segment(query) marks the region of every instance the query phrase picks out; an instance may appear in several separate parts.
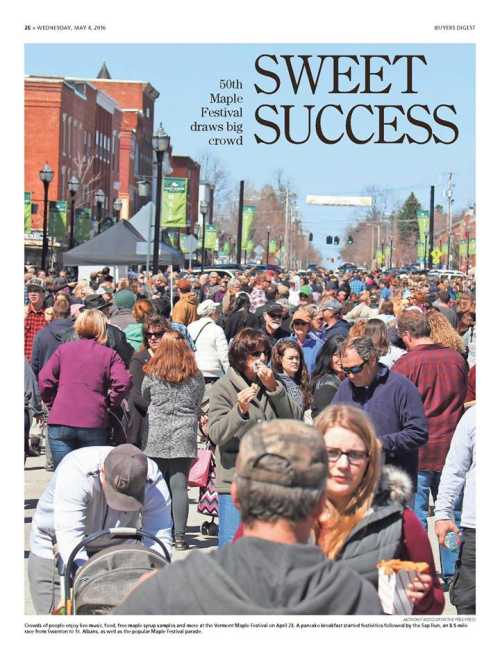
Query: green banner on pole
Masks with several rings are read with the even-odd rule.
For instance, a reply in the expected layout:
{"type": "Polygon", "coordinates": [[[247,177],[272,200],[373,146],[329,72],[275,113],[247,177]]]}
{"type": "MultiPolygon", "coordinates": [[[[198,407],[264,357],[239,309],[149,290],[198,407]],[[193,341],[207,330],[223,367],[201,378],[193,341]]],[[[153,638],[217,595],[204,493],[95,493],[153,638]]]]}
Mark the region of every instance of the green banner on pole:
{"type": "Polygon", "coordinates": [[[269,243],[269,253],[274,255],[276,253],[277,249],[277,242],[274,240],[270,240],[269,243]]]}
{"type": "Polygon", "coordinates": [[[472,240],[472,237],[469,241],[469,256],[474,256],[476,253],[476,240],[474,237],[472,240]]]}
{"type": "Polygon", "coordinates": [[[242,228],[242,249],[247,251],[251,251],[248,245],[252,228],[253,223],[256,213],[256,206],[252,205],[243,205],[242,228]]]}
{"type": "Polygon", "coordinates": [[[427,244],[424,237],[424,239],[422,240],[418,240],[417,243],[417,260],[421,262],[425,261],[425,256],[427,244]]]}
{"type": "Polygon", "coordinates": [[[170,228],[185,227],[187,223],[187,205],[188,179],[167,177],[163,179],[162,194],[161,226],[170,228]]]}
{"type": "Polygon", "coordinates": [[[230,254],[230,245],[229,241],[226,240],[224,243],[223,248],[223,253],[226,257],[227,256],[230,254]]]}
{"type": "Polygon", "coordinates": [[[32,228],[31,211],[32,207],[31,192],[24,192],[24,233],[31,233],[32,228]]]}
{"type": "Polygon", "coordinates": [[[49,238],[53,238],[57,241],[62,242],[65,240],[67,225],[67,210],[68,206],[66,201],[49,201],[49,208],[48,233],[49,238]]]}
{"type": "Polygon", "coordinates": [[[249,239],[246,244],[245,250],[248,254],[252,253],[253,250],[255,246],[255,242],[251,239],[249,239]]]}
{"type": "Polygon", "coordinates": [[[215,225],[207,225],[205,235],[205,248],[209,250],[216,250],[217,244],[217,231],[215,225]]]}
{"type": "Polygon", "coordinates": [[[92,235],[91,207],[84,207],[82,208],[77,208],[75,212],[75,226],[74,235],[75,243],[78,244],[82,243],[90,239],[92,235]]]}

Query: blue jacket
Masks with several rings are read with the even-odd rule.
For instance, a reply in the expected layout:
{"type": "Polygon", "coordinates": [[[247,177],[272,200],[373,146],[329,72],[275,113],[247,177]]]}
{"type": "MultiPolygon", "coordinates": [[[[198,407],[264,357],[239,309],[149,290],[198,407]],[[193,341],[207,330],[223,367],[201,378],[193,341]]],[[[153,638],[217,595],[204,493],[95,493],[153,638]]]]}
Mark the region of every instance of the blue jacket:
{"type": "MultiPolygon", "coordinates": [[[[316,359],[324,343],[318,336],[313,333],[308,333],[305,338],[304,342],[301,346],[305,363],[310,377],[311,376],[316,363],[316,359]]],[[[291,339],[298,341],[297,340],[296,336],[292,334],[291,339]]]]}
{"type": "Polygon", "coordinates": [[[333,399],[332,404],[349,404],[360,408],[370,416],[383,446],[386,464],[391,464],[404,470],[409,474],[415,490],[418,467],[418,448],[427,444],[428,432],[427,423],[420,394],[414,384],[400,374],[391,372],[386,366],[379,363],[376,376],[369,387],[355,387],[347,378],[341,383],[333,399]]]}
{"type": "Polygon", "coordinates": [[[350,325],[345,319],[340,319],[332,326],[326,329],[321,332],[321,339],[325,342],[330,338],[334,336],[341,338],[347,338],[350,329],[350,325]]]}
{"type": "Polygon", "coordinates": [[[32,358],[32,368],[35,375],[38,379],[39,372],[60,344],[68,340],[67,333],[73,329],[73,319],[54,319],[40,331],[35,337],[33,345],[32,358]]]}

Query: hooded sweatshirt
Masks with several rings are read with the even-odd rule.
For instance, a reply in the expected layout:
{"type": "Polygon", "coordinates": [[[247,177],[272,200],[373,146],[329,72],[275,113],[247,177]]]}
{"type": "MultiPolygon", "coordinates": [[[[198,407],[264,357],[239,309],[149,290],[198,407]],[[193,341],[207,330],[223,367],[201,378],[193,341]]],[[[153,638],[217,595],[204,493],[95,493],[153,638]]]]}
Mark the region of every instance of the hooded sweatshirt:
{"type": "Polygon", "coordinates": [[[32,368],[35,375],[37,377],[44,364],[47,362],[59,345],[66,341],[68,332],[72,330],[73,326],[73,321],[69,318],[64,319],[56,319],[47,324],[36,336],[34,340],[32,355],[32,368]]]}
{"type": "Polygon", "coordinates": [[[188,326],[191,323],[197,319],[197,307],[198,303],[196,295],[192,292],[182,293],[173,309],[171,317],[172,321],[188,326]]]}
{"type": "Polygon", "coordinates": [[[346,566],[327,560],[316,546],[305,544],[284,544],[253,537],[244,537],[237,542],[207,554],[194,551],[185,559],[165,567],[134,590],[126,600],[112,612],[117,615],[166,615],[171,614],[208,615],[310,615],[325,614],[346,615],[359,614],[366,615],[382,613],[375,588],[346,566]]]}

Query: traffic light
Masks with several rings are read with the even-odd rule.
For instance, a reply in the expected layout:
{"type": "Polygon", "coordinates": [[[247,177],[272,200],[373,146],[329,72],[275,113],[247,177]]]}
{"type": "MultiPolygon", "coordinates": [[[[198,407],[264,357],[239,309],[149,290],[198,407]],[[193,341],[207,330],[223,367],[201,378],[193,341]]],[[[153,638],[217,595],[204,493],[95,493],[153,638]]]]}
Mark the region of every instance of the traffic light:
{"type": "Polygon", "coordinates": [[[352,236],[348,236],[347,243],[348,244],[353,244],[353,240],[352,236]]]}
{"type": "Polygon", "coordinates": [[[309,242],[312,242],[313,240],[313,234],[311,233],[309,233],[309,242]]]}
{"type": "Polygon", "coordinates": [[[327,236],[326,239],[326,244],[331,245],[333,240],[332,237],[333,236],[327,236]]]}
{"type": "Polygon", "coordinates": [[[340,244],[340,240],[339,236],[335,236],[334,239],[334,243],[335,245],[339,245],[340,244]]]}

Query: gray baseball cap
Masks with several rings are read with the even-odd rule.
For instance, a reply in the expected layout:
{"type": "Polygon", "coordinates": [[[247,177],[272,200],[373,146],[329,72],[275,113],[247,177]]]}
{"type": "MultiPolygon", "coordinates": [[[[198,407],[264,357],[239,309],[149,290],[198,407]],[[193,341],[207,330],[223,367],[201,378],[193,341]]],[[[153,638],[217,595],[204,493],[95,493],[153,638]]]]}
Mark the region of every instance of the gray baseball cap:
{"type": "Polygon", "coordinates": [[[132,444],[123,444],[115,447],[106,457],[103,466],[104,475],[106,482],[103,489],[107,504],[113,509],[119,511],[139,511],[143,508],[148,466],[148,460],[141,450],[132,444]]]}
{"type": "Polygon", "coordinates": [[[343,305],[338,301],[334,299],[332,299],[320,304],[319,309],[321,310],[325,310],[327,309],[332,310],[336,312],[341,312],[343,308],[343,305]]]}

